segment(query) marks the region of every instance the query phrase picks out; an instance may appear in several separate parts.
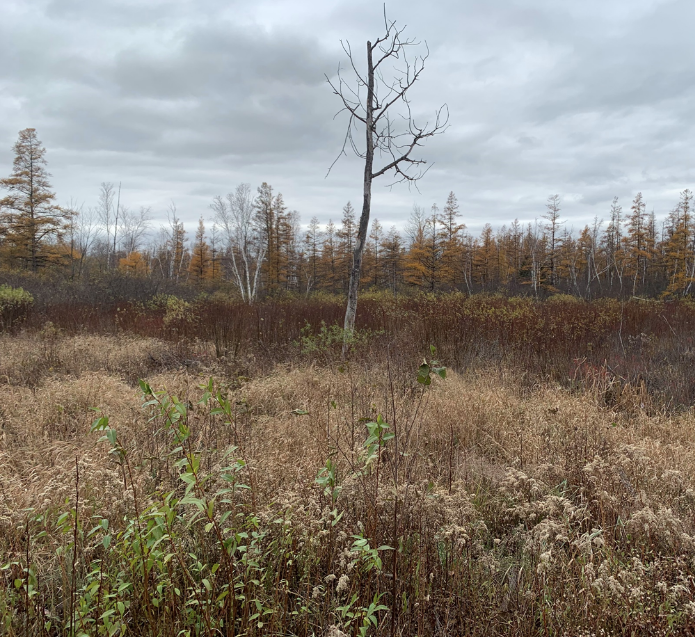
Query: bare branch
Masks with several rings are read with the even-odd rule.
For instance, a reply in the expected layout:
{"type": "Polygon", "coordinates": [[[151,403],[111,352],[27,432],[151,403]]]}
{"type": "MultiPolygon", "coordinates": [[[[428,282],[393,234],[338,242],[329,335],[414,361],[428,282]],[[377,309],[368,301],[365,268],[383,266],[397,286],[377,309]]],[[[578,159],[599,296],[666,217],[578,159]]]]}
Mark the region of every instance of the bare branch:
{"type": "Polygon", "coordinates": [[[326,80],[332,89],[334,94],[340,97],[343,102],[344,107],[339,113],[343,110],[348,110],[354,118],[355,117],[366,124],[366,119],[357,113],[359,108],[364,108],[359,102],[355,103],[346,98],[342,90],[344,85],[342,79],[339,74],[339,83],[337,87],[326,74],[326,80]]]}
{"type": "Polygon", "coordinates": [[[378,171],[372,173],[373,179],[382,175],[391,170],[396,170],[397,174],[401,174],[404,180],[415,181],[425,175],[423,173],[418,176],[407,175],[400,166],[400,164],[416,165],[425,164],[426,160],[413,160],[410,155],[416,146],[420,146],[423,140],[445,132],[448,125],[448,108],[444,104],[437,112],[435,125],[431,128],[418,128],[410,115],[409,120],[409,134],[412,138],[409,144],[400,146],[392,143],[398,136],[389,135],[389,139],[395,148],[406,148],[406,151],[378,171]],[[446,117],[442,122],[441,115],[446,108],[446,117]]]}

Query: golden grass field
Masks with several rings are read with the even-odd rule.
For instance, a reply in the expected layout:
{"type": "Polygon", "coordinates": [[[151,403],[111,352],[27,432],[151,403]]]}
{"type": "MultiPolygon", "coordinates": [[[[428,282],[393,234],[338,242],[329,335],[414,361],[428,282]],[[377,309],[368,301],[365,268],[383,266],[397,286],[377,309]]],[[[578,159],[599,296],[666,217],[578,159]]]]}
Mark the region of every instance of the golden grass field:
{"type": "Polygon", "coordinates": [[[200,341],[181,348],[156,339],[131,336],[64,335],[49,327],[39,333],[0,336],[0,632],[7,635],[224,635],[683,635],[695,633],[695,418],[691,410],[669,412],[652,407],[642,386],[613,388],[598,380],[571,391],[550,381],[529,381],[520,370],[497,365],[437,377],[427,386],[417,382],[419,361],[373,352],[356,363],[302,360],[254,376],[251,361],[216,359],[210,346],[200,341]],[[181,400],[188,434],[181,445],[171,441],[171,405],[143,407],[139,378],[181,400]],[[232,410],[224,414],[201,402],[211,376],[232,410]],[[89,427],[102,414],[118,435],[118,453],[89,427]],[[235,462],[232,494],[217,495],[229,456],[235,462]],[[369,443],[367,426],[381,415],[390,426],[369,443]],[[195,476],[191,492],[206,509],[185,501],[185,472],[195,476]],[[171,525],[158,531],[157,523],[171,514],[171,525]]]}

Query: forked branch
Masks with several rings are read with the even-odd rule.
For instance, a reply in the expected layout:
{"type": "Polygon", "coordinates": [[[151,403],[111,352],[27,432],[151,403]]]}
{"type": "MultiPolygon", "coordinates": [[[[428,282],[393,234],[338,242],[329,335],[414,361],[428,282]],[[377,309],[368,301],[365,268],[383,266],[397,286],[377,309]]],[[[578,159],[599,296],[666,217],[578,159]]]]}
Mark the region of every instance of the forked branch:
{"type": "Polygon", "coordinates": [[[354,75],[353,82],[348,82],[343,75],[343,69],[339,66],[334,80],[326,75],[326,79],[333,92],[342,101],[342,107],[336,114],[335,118],[347,110],[349,117],[343,143],[340,151],[328,170],[329,174],[341,156],[346,156],[348,146],[360,158],[367,159],[368,150],[356,142],[354,135],[359,123],[365,126],[366,142],[380,157],[385,156],[386,162],[383,166],[371,171],[372,179],[393,171],[397,179],[391,185],[404,181],[414,183],[424,176],[427,170],[411,170],[427,163],[424,159],[413,159],[412,153],[424,140],[444,132],[448,126],[449,113],[446,103],[436,111],[434,122],[421,127],[417,125],[411,111],[408,93],[420,78],[430,53],[427,44],[423,42],[425,53],[409,59],[408,49],[419,46],[421,42],[403,36],[406,27],[398,28],[395,21],[388,21],[384,12],[385,33],[373,42],[367,42],[368,61],[372,61],[365,76],[359,69],[349,42],[340,41],[354,75]],[[384,64],[394,60],[391,79],[387,79],[384,74],[384,64]],[[401,110],[397,114],[404,123],[399,127],[394,125],[392,113],[401,110]]]}

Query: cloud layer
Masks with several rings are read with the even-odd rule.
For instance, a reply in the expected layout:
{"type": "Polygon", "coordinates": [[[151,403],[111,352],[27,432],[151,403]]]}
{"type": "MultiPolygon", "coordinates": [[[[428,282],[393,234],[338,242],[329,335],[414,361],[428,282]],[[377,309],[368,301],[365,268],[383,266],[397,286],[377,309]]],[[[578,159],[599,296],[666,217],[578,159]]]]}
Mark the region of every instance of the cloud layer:
{"type": "MultiPolygon", "coordinates": [[[[338,219],[345,201],[361,202],[361,165],[353,158],[342,159],[326,179],[326,171],[341,148],[345,118],[332,118],[340,106],[323,78],[334,74],[343,56],[339,40],[348,39],[361,62],[365,40],[379,35],[384,26],[380,7],[372,2],[334,0],[320,4],[296,1],[237,2],[162,0],[10,0],[0,10],[0,173],[9,173],[17,130],[35,126],[46,147],[54,186],[62,202],[72,198],[92,205],[101,181],[123,182],[124,200],[132,206],[147,205],[161,218],[172,199],[187,223],[207,214],[210,200],[241,182],[270,182],[304,218],[338,219]]],[[[681,189],[695,185],[695,171],[689,157],[695,138],[692,114],[695,103],[695,46],[690,32],[695,6],[687,1],[610,0],[569,3],[546,0],[500,0],[494,3],[439,1],[435,7],[407,0],[388,6],[390,16],[409,27],[407,33],[427,41],[431,53],[422,80],[412,95],[416,116],[429,119],[443,101],[451,112],[451,129],[428,144],[422,153],[434,165],[417,191],[375,183],[374,214],[386,225],[403,222],[413,204],[442,204],[451,189],[458,195],[465,221],[471,228],[539,217],[549,194],[560,193],[565,217],[575,227],[605,214],[614,195],[625,205],[640,190],[659,216],[668,213],[681,189]]]]}

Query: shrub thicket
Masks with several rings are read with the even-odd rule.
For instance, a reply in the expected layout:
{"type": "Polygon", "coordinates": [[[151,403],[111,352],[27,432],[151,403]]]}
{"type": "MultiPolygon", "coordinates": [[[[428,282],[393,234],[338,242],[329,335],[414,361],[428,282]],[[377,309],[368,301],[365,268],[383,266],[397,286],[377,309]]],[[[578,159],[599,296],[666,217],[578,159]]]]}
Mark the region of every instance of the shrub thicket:
{"type": "Polygon", "coordinates": [[[33,305],[34,300],[31,294],[21,288],[15,288],[4,284],[0,286],[0,332],[5,331],[10,331],[25,322],[33,305]]]}

